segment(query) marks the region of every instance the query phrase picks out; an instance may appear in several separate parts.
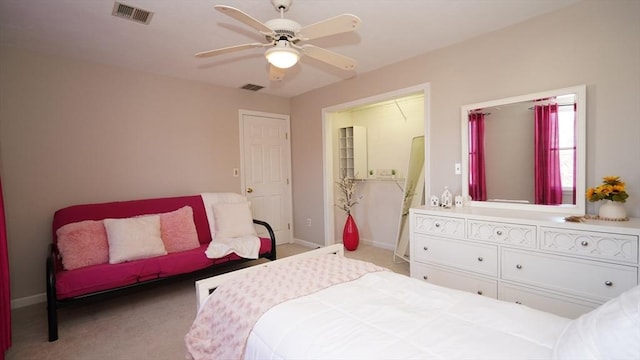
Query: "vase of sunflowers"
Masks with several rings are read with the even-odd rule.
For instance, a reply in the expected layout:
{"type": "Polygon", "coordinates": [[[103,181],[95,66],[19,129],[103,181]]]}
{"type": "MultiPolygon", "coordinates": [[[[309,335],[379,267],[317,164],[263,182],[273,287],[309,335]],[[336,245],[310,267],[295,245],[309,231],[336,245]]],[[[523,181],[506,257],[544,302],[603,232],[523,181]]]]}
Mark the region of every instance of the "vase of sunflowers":
{"type": "Polygon", "coordinates": [[[602,184],[596,187],[588,189],[586,195],[587,199],[592,202],[603,201],[598,212],[598,217],[604,220],[614,220],[618,221],[627,219],[626,210],[623,204],[629,196],[626,192],[625,183],[617,176],[604,176],[602,184]]]}

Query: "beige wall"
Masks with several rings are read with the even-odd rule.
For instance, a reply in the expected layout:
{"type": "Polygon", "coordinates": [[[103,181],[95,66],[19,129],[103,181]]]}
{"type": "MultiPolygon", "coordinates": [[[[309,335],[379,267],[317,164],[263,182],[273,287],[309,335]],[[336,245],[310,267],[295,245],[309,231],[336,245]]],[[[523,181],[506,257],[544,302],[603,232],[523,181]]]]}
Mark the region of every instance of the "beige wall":
{"type": "MultiPolygon", "coordinates": [[[[387,102],[382,105],[365,107],[361,110],[351,111],[351,117],[353,125],[367,127],[367,138],[368,170],[374,170],[374,179],[379,169],[395,169],[399,178],[404,178],[409,160],[412,139],[416,136],[424,135],[424,99],[420,96],[414,96],[398,100],[397,105],[393,102],[387,102]]],[[[367,179],[367,173],[361,176],[367,179]]]]}
{"type": "Polygon", "coordinates": [[[245,109],[284,114],[289,114],[289,99],[270,96],[238,89],[221,88],[74,60],[26,52],[2,47],[0,54],[0,146],[2,157],[2,181],[5,196],[13,299],[44,293],[45,265],[47,246],[50,241],[51,214],[57,209],[71,204],[191,194],[210,191],[240,191],[240,177],[232,177],[232,169],[240,166],[238,110],[245,109]]]}
{"type": "MultiPolygon", "coordinates": [[[[322,168],[322,108],[336,105],[424,83],[431,83],[430,133],[428,137],[431,164],[427,179],[436,194],[447,185],[455,192],[460,192],[460,177],[454,174],[454,163],[460,162],[460,107],[466,104],[583,84],[587,84],[587,186],[598,185],[604,175],[619,175],[627,182],[630,198],[626,205],[629,215],[640,216],[640,108],[640,1],[589,1],[462,43],[436,51],[293,98],[291,103],[294,209],[295,237],[319,244],[324,244],[322,168]],[[313,228],[303,226],[305,218],[312,218],[313,228]]],[[[595,212],[594,204],[588,203],[588,212],[595,212]]]]}

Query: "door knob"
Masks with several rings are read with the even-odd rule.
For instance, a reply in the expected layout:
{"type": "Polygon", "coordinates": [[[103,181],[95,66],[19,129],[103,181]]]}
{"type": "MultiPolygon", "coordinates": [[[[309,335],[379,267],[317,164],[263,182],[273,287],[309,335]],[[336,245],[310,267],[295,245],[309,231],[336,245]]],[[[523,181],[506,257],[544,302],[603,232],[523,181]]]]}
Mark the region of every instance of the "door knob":
{"type": "Polygon", "coordinates": [[[253,191],[253,189],[249,187],[246,189],[247,193],[252,193],[253,191]]]}

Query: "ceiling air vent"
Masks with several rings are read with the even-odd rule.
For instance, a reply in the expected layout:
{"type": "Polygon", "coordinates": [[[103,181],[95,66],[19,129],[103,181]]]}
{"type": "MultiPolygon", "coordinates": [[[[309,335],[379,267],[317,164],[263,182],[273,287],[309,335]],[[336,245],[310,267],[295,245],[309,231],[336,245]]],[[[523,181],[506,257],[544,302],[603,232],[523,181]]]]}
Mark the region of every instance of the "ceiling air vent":
{"type": "Polygon", "coordinates": [[[112,15],[147,25],[149,24],[153,16],[153,12],[133,7],[119,2],[115,2],[113,8],[112,15]]]}
{"type": "Polygon", "coordinates": [[[241,89],[243,89],[253,91],[257,91],[263,89],[261,88],[265,88],[263,86],[252,84],[247,84],[241,87],[241,89]]]}

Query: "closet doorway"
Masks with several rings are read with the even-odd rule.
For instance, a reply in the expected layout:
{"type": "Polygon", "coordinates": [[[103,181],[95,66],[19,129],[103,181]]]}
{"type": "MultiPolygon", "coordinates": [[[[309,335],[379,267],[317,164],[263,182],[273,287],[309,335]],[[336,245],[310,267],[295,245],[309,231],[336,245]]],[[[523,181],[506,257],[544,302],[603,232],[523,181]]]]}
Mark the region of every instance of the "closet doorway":
{"type": "Polygon", "coordinates": [[[396,245],[403,205],[405,178],[408,171],[412,140],[417,136],[425,136],[424,156],[425,193],[429,194],[429,133],[429,84],[427,83],[323,109],[324,220],[325,246],[342,242],[342,233],[346,215],[337,205],[340,192],[336,185],[343,173],[352,173],[350,168],[345,172],[345,159],[340,156],[340,134],[345,132],[345,128],[358,128],[365,133],[365,146],[361,136],[358,144],[354,143],[354,151],[365,152],[364,161],[362,154],[358,155],[360,164],[356,164],[353,173],[356,178],[356,197],[363,196],[351,212],[359,228],[360,242],[394,251],[396,245]]]}

